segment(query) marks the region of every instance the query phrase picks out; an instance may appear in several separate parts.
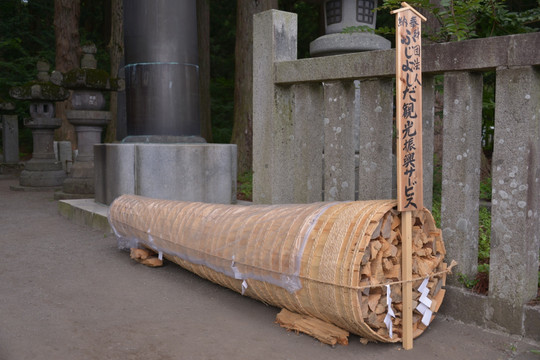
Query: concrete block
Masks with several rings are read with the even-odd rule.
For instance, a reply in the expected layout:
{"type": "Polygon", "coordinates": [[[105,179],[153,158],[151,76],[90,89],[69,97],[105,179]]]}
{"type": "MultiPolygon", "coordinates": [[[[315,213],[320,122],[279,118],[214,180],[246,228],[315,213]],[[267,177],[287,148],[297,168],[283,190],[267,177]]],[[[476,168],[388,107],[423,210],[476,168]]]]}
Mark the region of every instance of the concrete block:
{"type": "Polygon", "coordinates": [[[232,145],[206,144],[184,144],[178,145],[156,144],[136,145],[136,161],[138,165],[135,169],[136,183],[135,193],[155,198],[188,201],[197,201],[228,204],[235,202],[236,194],[236,168],[232,166],[236,157],[236,147],[232,145]]]}
{"type": "Polygon", "coordinates": [[[10,164],[15,164],[19,162],[19,140],[18,123],[18,119],[16,115],[1,115],[2,123],[2,132],[3,154],[3,162],[10,164]]]}
{"type": "Polygon", "coordinates": [[[532,67],[522,67],[497,70],[494,149],[492,163],[493,172],[492,219],[489,292],[492,296],[510,303],[514,307],[520,307],[536,296],[537,289],[540,243],[540,128],[540,72],[532,67]]]}
{"type": "Polygon", "coordinates": [[[460,287],[447,285],[444,300],[439,312],[460,321],[467,323],[472,323],[481,326],[486,326],[486,312],[488,300],[487,296],[476,294],[466,289],[460,287]]]}
{"type": "MultiPolygon", "coordinates": [[[[447,258],[457,260],[459,264],[458,271],[470,277],[474,277],[477,271],[478,241],[478,222],[481,138],[482,90],[483,83],[481,74],[463,72],[445,73],[444,86],[443,163],[442,186],[441,227],[447,251],[447,258]]],[[[455,282],[457,276],[449,277],[450,283],[455,282]]]]}
{"type": "Polygon", "coordinates": [[[530,306],[526,305],[523,309],[524,313],[524,322],[523,326],[524,330],[524,336],[532,339],[540,343],[540,305],[534,306],[530,306]]]}
{"type": "Polygon", "coordinates": [[[490,294],[488,302],[487,312],[488,318],[487,325],[488,327],[514,334],[522,334],[523,328],[523,305],[519,305],[512,301],[494,297],[490,294]]]}
{"type": "Polygon", "coordinates": [[[96,202],[109,205],[117,197],[122,194],[135,194],[135,144],[96,144],[94,147],[94,152],[95,198],[96,202]]]}
{"type": "Polygon", "coordinates": [[[230,204],[236,201],[236,145],[223,144],[133,144],[101,144],[95,145],[95,198],[97,202],[108,205],[117,197],[123,194],[133,194],[163,199],[187,201],[195,201],[230,204]]]}

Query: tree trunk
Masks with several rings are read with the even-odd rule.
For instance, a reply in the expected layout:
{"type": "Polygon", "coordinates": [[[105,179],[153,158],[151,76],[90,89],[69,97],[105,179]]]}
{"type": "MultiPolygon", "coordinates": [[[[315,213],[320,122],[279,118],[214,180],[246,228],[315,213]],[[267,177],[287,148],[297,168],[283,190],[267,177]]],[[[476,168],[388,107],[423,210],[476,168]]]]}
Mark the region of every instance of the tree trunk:
{"type": "Polygon", "coordinates": [[[208,142],[212,142],[211,112],[210,91],[210,13],[208,0],[197,0],[197,11],[199,63],[199,89],[200,111],[201,135],[208,142]]]}
{"type": "Polygon", "coordinates": [[[234,123],[231,143],[237,144],[238,164],[238,175],[252,170],[252,92],[252,71],[253,67],[252,54],[253,15],[259,12],[277,8],[278,4],[278,0],[237,0],[236,32],[235,63],[234,117],[234,123]]]}
{"type": "MultiPolygon", "coordinates": [[[[123,4],[122,0],[111,0],[111,33],[110,40],[108,45],[110,57],[110,76],[117,79],[118,73],[124,52],[123,45],[123,4]]],[[[118,92],[111,92],[110,97],[110,102],[111,120],[106,130],[105,141],[107,143],[114,142],[116,139],[118,112],[118,92]]]]}
{"type": "MultiPolygon", "coordinates": [[[[65,73],[71,69],[79,67],[79,34],[80,0],[54,0],[55,7],[54,22],[55,32],[56,48],[55,69],[61,72],[65,73]]],[[[74,128],[68,121],[65,115],[65,110],[69,108],[70,104],[70,100],[56,103],[56,117],[62,119],[62,126],[56,132],[55,137],[60,140],[70,140],[74,149],[77,143],[74,128]]]]}

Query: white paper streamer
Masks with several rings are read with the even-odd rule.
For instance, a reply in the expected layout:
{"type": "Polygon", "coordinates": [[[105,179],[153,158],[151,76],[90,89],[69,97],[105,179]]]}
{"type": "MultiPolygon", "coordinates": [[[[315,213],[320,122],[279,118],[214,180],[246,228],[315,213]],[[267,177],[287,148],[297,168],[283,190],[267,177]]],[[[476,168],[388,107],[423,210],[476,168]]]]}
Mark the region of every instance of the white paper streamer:
{"type": "Polygon", "coordinates": [[[416,308],[423,316],[421,322],[426,326],[428,326],[431,320],[432,312],[430,308],[432,304],[432,300],[428,298],[429,290],[427,286],[429,279],[427,276],[417,290],[421,293],[420,299],[419,297],[419,302],[416,308]]]}
{"type": "Polygon", "coordinates": [[[248,285],[246,281],[247,280],[243,280],[242,285],[242,291],[241,293],[243,296],[245,291],[248,287],[248,285]]]}
{"type": "Polygon", "coordinates": [[[389,334],[390,338],[393,338],[393,326],[392,319],[390,318],[394,317],[395,319],[395,314],[391,306],[392,299],[390,298],[391,292],[390,285],[386,285],[387,289],[387,305],[388,309],[387,314],[384,320],[384,322],[386,326],[389,331],[389,334]]]}

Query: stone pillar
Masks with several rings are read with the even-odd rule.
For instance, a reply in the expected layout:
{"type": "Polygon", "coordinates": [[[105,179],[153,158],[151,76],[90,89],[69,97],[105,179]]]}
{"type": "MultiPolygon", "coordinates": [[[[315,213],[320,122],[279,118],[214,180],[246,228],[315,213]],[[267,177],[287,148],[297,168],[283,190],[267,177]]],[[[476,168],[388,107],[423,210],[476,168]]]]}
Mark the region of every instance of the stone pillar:
{"type": "Polygon", "coordinates": [[[540,242],[539,202],[540,192],[540,72],[532,67],[524,67],[497,69],[496,80],[495,137],[492,164],[492,220],[489,288],[490,303],[493,310],[492,319],[495,323],[504,324],[512,333],[521,333],[521,313],[523,304],[535,297],[537,292],[540,242]]]}
{"type": "Polygon", "coordinates": [[[292,121],[294,130],[293,134],[294,138],[294,147],[293,154],[294,158],[293,171],[294,175],[293,186],[294,193],[291,197],[294,203],[311,203],[323,200],[323,163],[324,141],[323,116],[323,90],[319,83],[306,83],[304,84],[296,84],[291,87],[293,92],[291,104],[292,108],[292,121]]]}
{"type": "Polygon", "coordinates": [[[3,162],[9,164],[17,164],[19,161],[19,141],[18,120],[17,115],[13,114],[15,108],[14,104],[7,102],[2,102],[0,105],[0,117],[2,126],[3,162]]]}
{"type": "Polygon", "coordinates": [[[24,125],[32,130],[33,140],[33,150],[32,159],[27,162],[20,176],[20,186],[11,188],[15,190],[57,190],[62,184],[66,175],[61,163],[56,160],[54,150],[54,129],[61,127],[61,119],[54,118],[54,101],[63,101],[69,97],[69,92],[61,87],[49,82],[49,64],[39,61],[37,66],[38,70],[38,81],[28,83],[22,86],[10,89],[10,95],[14,98],[22,100],[31,100],[30,111],[31,119],[24,119],[24,125]]]}
{"type": "MultiPolygon", "coordinates": [[[[443,160],[441,219],[441,227],[447,250],[447,258],[457,260],[460,268],[454,273],[462,273],[471,278],[475,276],[477,272],[478,240],[478,223],[480,170],[482,95],[483,84],[481,74],[464,72],[445,73],[444,86],[443,160]]],[[[450,279],[455,280],[458,276],[454,275],[450,279]]]]}
{"type": "Polygon", "coordinates": [[[70,141],[55,141],[54,143],[55,155],[56,159],[62,163],[62,166],[66,173],[70,173],[71,168],[73,164],[73,152],[72,147],[70,141]]]}
{"type": "Polygon", "coordinates": [[[127,130],[129,136],[136,136],[129,142],[205,142],[200,136],[201,130],[199,115],[199,89],[196,0],[157,0],[153,1],[141,0],[124,1],[125,72],[126,80],[127,130]],[[183,137],[175,140],[174,136],[183,137]]]}
{"type": "Polygon", "coordinates": [[[393,79],[383,79],[381,80],[364,80],[359,82],[359,95],[356,99],[359,103],[359,121],[358,144],[359,163],[358,182],[358,200],[388,199],[392,198],[392,167],[395,166],[392,157],[393,105],[393,79]]]}
{"type": "Polygon", "coordinates": [[[424,207],[430,210],[432,209],[433,195],[434,143],[434,130],[435,112],[434,108],[435,102],[435,95],[434,76],[427,75],[423,75],[422,80],[422,140],[423,152],[422,156],[423,162],[423,195],[424,207]]]}
{"type": "Polygon", "coordinates": [[[290,157],[294,155],[283,150],[290,149],[292,130],[292,125],[289,112],[278,112],[275,105],[275,96],[285,89],[274,85],[274,61],[295,60],[297,56],[297,15],[275,10],[270,10],[254,15],[253,78],[258,80],[253,83],[253,158],[258,160],[253,162],[253,202],[266,204],[291,202],[291,198],[284,198],[281,193],[291,184],[291,174],[288,169],[284,169],[278,155],[284,157],[290,157]]]}
{"type": "Polygon", "coordinates": [[[353,116],[355,89],[354,82],[326,82],[323,84],[324,114],[323,126],[324,134],[324,201],[337,201],[354,200],[355,196],[355,174],[353,116]]]}

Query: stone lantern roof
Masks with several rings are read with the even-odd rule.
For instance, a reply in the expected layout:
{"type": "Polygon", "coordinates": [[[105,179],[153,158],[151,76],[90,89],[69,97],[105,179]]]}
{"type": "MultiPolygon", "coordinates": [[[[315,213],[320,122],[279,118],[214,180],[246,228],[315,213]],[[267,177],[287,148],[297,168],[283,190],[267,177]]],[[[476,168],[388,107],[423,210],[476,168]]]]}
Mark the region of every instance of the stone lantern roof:
{"type": "Polygon", "coordinates": [[[76,90],[86,89],[88,90],[107,91],[120,91],[124,89],[124,80],[110,77],[109,73],[103,70],[97,69],[97,60],[94,58],[97,51],[95,44],[91,44],[82,46],[83,56],[81,60],[81,68],[76,68],[69,71],[63,75],[63,79],[61,79],[61,85],[69,89],[76,90]]]}
{"type": "Polygon", "coordinates": [[[50,77],[48,73],[50,66],[46,61],[41,60],[37,62],[37,67],[38,71],[37,80],[29,82],[25,84],[11,88],[9,92],[10,96],[19,100],[29,100],[50,102],[63,101],[69,97],[69,91],[57,84],[55,84],[50,81],[50,77]]]}
{"type": "Polygon", "coordinates": [[[14,103],[11,102],[2,98],[0,98],[0,112],[10,112],[15,110],[15,106],[14,103]]]}

